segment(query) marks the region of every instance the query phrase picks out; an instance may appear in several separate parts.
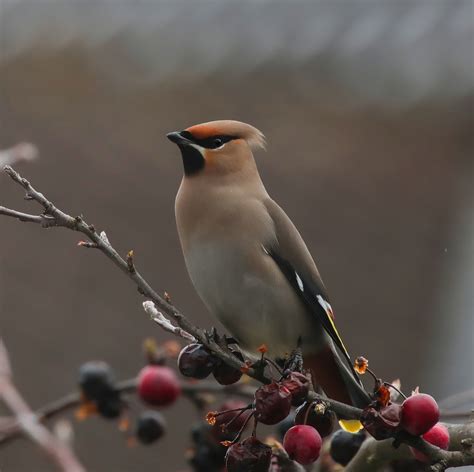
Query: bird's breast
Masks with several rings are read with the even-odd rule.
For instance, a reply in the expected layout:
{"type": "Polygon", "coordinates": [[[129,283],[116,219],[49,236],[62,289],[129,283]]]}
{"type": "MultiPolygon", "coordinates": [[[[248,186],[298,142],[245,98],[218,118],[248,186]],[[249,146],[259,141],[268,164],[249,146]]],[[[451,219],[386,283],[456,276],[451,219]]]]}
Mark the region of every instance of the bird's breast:
{"type": "Polygon", "coordinates": [[[319,329],[271,258],[263,251],[262,247],[243,241],[239,245],[235,240],[231,242],[200,242],[192,245],[186,256],[187,267],[196,290],[208,308],[223,324],[230,333],[237,338],[244,348],[255,352],[260,345],[264,343],[270,348],[270,356],[284,356],[297,346],[298,339],[310,336],[312,344],[316,339],[319,329]]]}

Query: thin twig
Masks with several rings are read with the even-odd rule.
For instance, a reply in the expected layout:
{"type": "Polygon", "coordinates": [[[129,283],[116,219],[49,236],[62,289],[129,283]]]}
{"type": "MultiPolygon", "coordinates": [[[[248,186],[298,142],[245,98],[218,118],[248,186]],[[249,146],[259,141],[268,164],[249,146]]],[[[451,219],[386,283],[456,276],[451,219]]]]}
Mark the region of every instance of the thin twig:
{"type": "Polygon", "coordinates": [[[0,214],[16,218],[22,221],[40,224],[44,227],[50,227],[54,226],[67,228],[85,235],[90,240],[78,243],[83,246],[96,248],[109,258],[113,263],[135,283],[139,292],[154,302],[158,310],[171,319],[182,329],[208,348],[229,365],[238,369],[245,368],[248,375],[267,383],[270,381],[252,369],[247,369],[244,363],[226,349],[221,346],[204,330],[193,325],[177,308],[162,297],[153,289],[136,268],[133,262],[133,271],[129,262],[120,256],[103,232],[99,234],[92,225],[88,224],[81,216],[72,217],[59,209],[41,193],[34,189],[32,185],[10,166],[5,166],[4,171],[18,184],[25,189],[28,199],[34,200],[42,206],[44,210],[43,215],[19,214],[13,210],[0,206],[0,214]]]}
{"type": "MultiPolygon", "coordinates": [[[[253,398],[254,390],[252,386],[241,383],[228,386],[222,386],[213,382],[201,382],[197,383],[181,382],[181,390],[184,396],[190,397],[201,394],[232,395],[248,399],[253,398]]],[[[79,391],[74,391],[40,408],[33,413],[38,422],[44,422],[61,415],[80,406],[83,399],[79,391]]],[[[3,428],[0,428],[0,445],[7,443],[22,436],[24,432],[21,427],[20,423],[16,420],[8,418],[9,422],[5,424],[3,428]]],[[[133,393],[136,391],[137,383],[136,377],[117,382],[116,388],[121,394],[133,393]]]]}

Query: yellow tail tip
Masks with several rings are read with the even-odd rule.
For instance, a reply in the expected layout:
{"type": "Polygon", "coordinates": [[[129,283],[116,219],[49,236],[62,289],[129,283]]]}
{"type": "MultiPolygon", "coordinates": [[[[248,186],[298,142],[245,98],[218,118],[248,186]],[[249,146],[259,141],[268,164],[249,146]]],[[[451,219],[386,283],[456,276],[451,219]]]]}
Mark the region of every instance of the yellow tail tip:
{"type": "Polygon", "coordinates": [[[339,424],[343,430],[344,430],[351,433],[356,433],[362,429],[363,427],[360,421],[358,420],[339,420],[339,424]]]}

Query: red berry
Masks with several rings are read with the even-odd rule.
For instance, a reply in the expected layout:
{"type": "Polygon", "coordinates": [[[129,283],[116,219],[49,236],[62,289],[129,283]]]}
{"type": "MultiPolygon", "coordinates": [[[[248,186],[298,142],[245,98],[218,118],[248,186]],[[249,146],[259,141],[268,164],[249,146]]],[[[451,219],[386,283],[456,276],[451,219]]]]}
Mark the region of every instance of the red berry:
{"type": "Polygon", "coordinates": [[[228,450],[226,456],[226,466],[227,472],[267,472],[270,466],[272,451],[270,446],[264,444],[254,437],[252,436],[243,441],[232,445],[228,450]]]}
{"type": "Polygon", "coordinates": [[[202,344],[193,343],[184,347],[181,351],[178,358],[178,367],[182,375],[198,379],[203,379],[209,376],[217,365],[217,358],[210,353],[202,344]]]}
{"type": "Polygon", "coordinates": [[[181,392],[181,387],[174,371],[168,367],[155,365],[150,365],[145,367],[139,372],[138,379],[138,393],[141,399],[150,404],[156,406],[168,406],[175,402],[181,392]]]}
{"type": "Polygon", "coordinates": [[[424,394],[415,394],[408,398],[402,403],[401,420],[401,425],[404,430],[413,435],[418,436],[423,434],[430,430],[439,420],[439,408],[435,400],[430,395],[424,394]]]}
{"type": "MultiPolygon", "coordinates": [[[[450,439],[448,430],[442,423],[438,423],[429,430],[429,431],[422,435],[423,439],[432,444],[442,449],[447,450],[449,446],[450,439]]],[[[429,458],[418,450],[414,448],[410,448],[412,451],[416,459],[422,462],[429,463],[429,458]]]]}
{"type": "Polygon", "coordinates": [[[282,383],[290,392],[292,396],[292,406],[299,406],[305,401],[309,391],[309,381],[307,377],[303,374],[298,372],[291,372],[288,377],[283,380],[282,383]]]}
{"type": "Polygon", "coordinates": [[[283,440],[283,445],[290,458],[303,465],[307,465],[312,463],[318,459],[320,453],[322,441],[321,437],[316,429],[308,425],[295,425],[287,431],[283,440]]]}
{"type": "MultiPolygon", "coordinates": [[[[224,433],[232,433],[234,434],[240,431],[251,412],[250,408],[249,410],[244,411],[239,415],[240,411],[230,411],[216,417],[216,422],[213,427],[216,432],[220,435],[224,433]],[[226,426],[223,431],[222,426],[226,426]]],[[[225,402],[216,411],[221,412],[229,410],[233,410],[242,409],[248,406],[246,403],[240,400],[231,399],[225,402]]]]}
{"type": "Polygon", "coordinates": [[[315,428],[323,438],[330,435],[334,429],[337,421],[336,415],[332,411],[325,409],[324,413],[318,413],[314,406],[317,406],[313,403],[304,402],[296,411],[294,424],[306,424],[315,428]]]}
{"type": "Polygon", "coordinates": [[[262,386],[255,393],[255,418],[260,422],[264,424],[271,425],[278,423],[287,417],[291,409],[291,394],[289,390],[281,384],[273,382],[275,383],[262,386]]]}

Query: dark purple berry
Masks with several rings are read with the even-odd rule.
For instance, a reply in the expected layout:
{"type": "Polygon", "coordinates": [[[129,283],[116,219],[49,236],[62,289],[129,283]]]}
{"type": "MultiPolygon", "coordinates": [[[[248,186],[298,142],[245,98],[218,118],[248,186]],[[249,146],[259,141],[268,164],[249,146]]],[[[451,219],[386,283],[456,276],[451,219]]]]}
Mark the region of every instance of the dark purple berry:
{"type": "Polygon", "coordinates": [[[291,409],[291,394],[289,390],[281,384],[273,382],[275,383],[262,386],[255,393],[255,418],[261,423],[269,425],[273,425],[278,423],[287,417],[291,409]]]}
{"type": "Polygon", "coordinates": [[[336,415],[331,411],[327,409],[320,413],[317,408],[317,404],[305,402],[298,409],[297,407],[294,424],[307,424],[315,428],[323,438],[331,434],[334,429],[337,422],[336,415]]]}
{"type": "Polygon", "coordinates": [[[216,366],[218,361],[216,357],[211,354],[202,344],[193,343],[184,347],[181,351],[178,358],[178,367],[182,375],[198,379],[203,379],[209,376],[216,366]]]}
{"type": "Polygon", "coordinates": [[[239,443],[232,445],[228,450],[226,456],[226,464],[227,472],[267,472],[270,466],[272,451],[270,446],[264,444],[254,437],[252,436],[239,443]]]}
{"type": "Polygon", "coordinates": [[[158,439],[164,435],[166,423],[163,417],[159,412],[155,411],[145,411],[141,413],[137,420],[136,433],[137,438],[141,443],[146,444],[150,444],[158,439]]]}
{"type": "Polygon", "coordinates": [[[79,385],[84,395],[88,400],[97,401],[110,395],[115,390],[113,373],[109,365],[102,361],[89,361],[80,366],[79,373],[79,385]]]}
{"type": "MultiPolygon", "coordinates": [[[[240,370],[230,366],[224,362],[220,360],[218,360],[214,369],[213,374],[217,382],[222,385],[230,385],[235,383],[239,381],[242,376],[242,372],[240,370]]],[[[242,355],[239,351],[231,351],[235,357],[237,357],[241,361],[245,360],[242,355]]]]}
{"type": "Polygon", "coordinates": [[[366,438],[365,432],[361,431],[355,434],[342,430],[337,430],[331,438],[330,449],[330,455],[334,461],[344,466],[350,462],[355,455],[366,438]]]}

